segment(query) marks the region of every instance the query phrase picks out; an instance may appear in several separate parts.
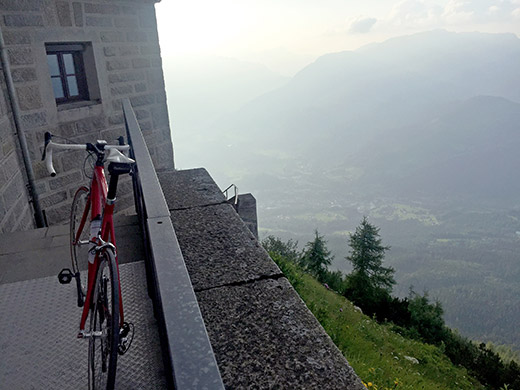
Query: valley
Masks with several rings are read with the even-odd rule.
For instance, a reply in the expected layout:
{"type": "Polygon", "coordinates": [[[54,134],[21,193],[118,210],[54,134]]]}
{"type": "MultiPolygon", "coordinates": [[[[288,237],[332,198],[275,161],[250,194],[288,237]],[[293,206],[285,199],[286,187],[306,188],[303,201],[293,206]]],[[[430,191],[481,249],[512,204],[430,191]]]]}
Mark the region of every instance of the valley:
{"type": "Polygon", "coordinates": [[[205,126],[193,128],[193,134],[185,135],[190,141],[190,154],[182,167],[205,166],[223,189],[233,182],[241,192],[252,192],[257,199],[260,234],[298,240],[301,249],[311,238],[315,229],[325,236],[335,256],[334,268],[348,273],[347,238],[365,214],[380,229],[384,244],[393,248],[387,253],[386,263],[396,269],[394,295],[407,296],[411,285],[419,293],[426,291],[444,306],[446,324],[476,340],[511,345],[520,351],[520,311],[520,153],[520,39],[512,34],[457,33],[437,30],[392,39],[355,50],[322,56],[283,84],[250,100],[205,126]]]}

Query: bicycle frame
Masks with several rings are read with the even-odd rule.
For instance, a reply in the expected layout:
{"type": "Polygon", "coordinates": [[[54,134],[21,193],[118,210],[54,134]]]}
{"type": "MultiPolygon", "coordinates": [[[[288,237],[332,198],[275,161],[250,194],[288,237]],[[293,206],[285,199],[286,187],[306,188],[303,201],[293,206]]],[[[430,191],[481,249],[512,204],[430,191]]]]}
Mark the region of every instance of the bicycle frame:
{"type": "MultiPolygon", "coordinates": [[[[115,246],[116,244],[114,230],[113,216],[115,200],[107,199],[107,194],[108,188],[103,166],[95,165],[94,172],[90,187],[90,193],[85,207],[77,234],[74,239],[77,243],[90,213],[90,221],[101,218],[101,229],[97,237],[90,237],[90,241],[97,246],[103,242],[110,242],[115,246]]],[[[80,322],[80,331],[79,336],[82,335],[91,305],[93,291],[97,273],[100,263],[99,255],[96,253],[93,263],[88,262],[87,292],[80,322]]],[[[124,323],[123,306],[118,261],[116,251],[116,263],[119,292],[119,296],[120,326],[124,323]]]]}

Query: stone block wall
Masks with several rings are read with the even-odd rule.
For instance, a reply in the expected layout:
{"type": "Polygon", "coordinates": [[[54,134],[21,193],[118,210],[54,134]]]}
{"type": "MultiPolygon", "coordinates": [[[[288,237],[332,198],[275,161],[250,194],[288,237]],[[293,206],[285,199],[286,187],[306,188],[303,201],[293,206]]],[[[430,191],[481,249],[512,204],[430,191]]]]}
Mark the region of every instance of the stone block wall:
{"type": "Polygon", "coordinates": [[[25,186],[24,169],[18,154],[15,128],[12,121],[11,109],[9,103],[5,98],[6,92],[6,86],[3,71],[0,66],[0,234],[20,230],[26,230],[33,227],[32,209],[30,206],[27,190],[25,186]]]}
{"type": "Polygon", "coordinates": [[[238,199],[237,204],[233,206],[245,224],[258,241],[259,238],[258,233],[257,208],[256,205],[256,200],[252,194],[248,193],[238,195],[238,199]]]}
{"type": "MultiPolygon", "coordinates": [[[[173,155],[154,5],[157,0],[92,0],[88,1],[66,0],[0,0],[0,27],[3,33],[21,114],[21,126],[26,135],[42,208],[45,212],[49,224],[57,224],[68,219],[70,204],[75,190],[79,184],[88,182],[84,167],[86,153],[71,151],[55,153],[54,164],[58,175],[54,178],[49,177],[41,160],[44,133],[48,131],[76,143],[93,142],[102,138],[113,144],[118,136],[125,134],[121,100],[127,96],[132,103],[157,170],[174,168],[173,155]],[[83,43],[88,46],[89,56],[84,59],[90,95],[89,101],[57,105],[54,97],[46,55],[46,43],[83,43]]],[[[132,204],[131,181],[126,180],[121,183],[116,207],[123,208],[132,204]]]]}

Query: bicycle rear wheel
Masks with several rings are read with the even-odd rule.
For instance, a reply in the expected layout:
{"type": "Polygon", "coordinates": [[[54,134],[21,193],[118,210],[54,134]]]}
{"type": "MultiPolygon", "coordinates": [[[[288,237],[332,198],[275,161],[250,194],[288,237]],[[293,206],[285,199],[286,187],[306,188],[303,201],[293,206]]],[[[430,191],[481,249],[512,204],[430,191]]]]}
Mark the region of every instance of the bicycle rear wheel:
{"type": "Polygon", "coordinates": [[[118,352],[120,320],[119,313],[119,289],[117,267],[114,254],[111,249],[105,249],[99,254],[100,264],[96,278],[90,313],[90,318],[88,362],[89,390],[110,390],[114,389],[116,373],[118,352]]]}
{"type": "Polygon", "coordinates": [[[83,300],[86,294],[87,286],[88,252],[89,247],[88,242],[90,238],[90,218],[89,211],[90,207],[89,198],[90,191],[87,187],[83,186],[76,191],[72,204],[70,218],[70,246],[72,266],[74,275],[79,273],[81,285],[81,295],[78,290],[79,299],[83,300]],[[85,218],[83,226],[81,225],[84,214],[85,218]]]}

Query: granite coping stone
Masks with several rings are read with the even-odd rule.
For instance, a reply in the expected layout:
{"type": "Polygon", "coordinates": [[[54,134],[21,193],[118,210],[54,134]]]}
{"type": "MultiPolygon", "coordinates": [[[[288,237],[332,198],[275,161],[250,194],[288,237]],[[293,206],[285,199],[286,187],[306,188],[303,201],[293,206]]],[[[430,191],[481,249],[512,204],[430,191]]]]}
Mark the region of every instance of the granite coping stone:
{"type": "Polygon", "coordinates": [[[199,207],[171,212],[171,218],[186,264],[195,291],[279,275],[281,272],[240,218],[232,206],[224,204],[207,207],[199,207]]]}
{"type": "Polygon", "coordinates": [[[356,390],[364,388],[354,371],[284,276],[240,218],[232,206],[226,203],[220,191],[204,168],[184,171],[169,171],[158,174],[171,212],[171,218],[219,367],[226,388],[271,389],[339,389],[356,390]]]}
{"type": "Polygon", "coordinates": [[[171,219],[178,239],[181,244],[182,251],[194,290],[197,291],[229,284],[238,283],[282,274],[281,272],[258,242],[231,205],[227,204],[226,200],[219,188],[205,169],[193,169],[182,171],[170,171],[157,173],[171,213],[171,219]]]}
{"type": "Polygon", "coordinates": [[[285,278],[263,280],[239,286],[227,286],[197,293],[199,304],[226,388],[271,389],[328,389],[358,390],[364,388],[360,380],[332,341],[285,278]]]}
{"type": "Polygon", "coordinates": [[[211,204],[226,203],[226,198],[222,192],[205,169],[201,168],[177,171],[168,170],[168,171],[157,172],[158,177],[170,210],[175,209],[181,209],[211,204]]]}

